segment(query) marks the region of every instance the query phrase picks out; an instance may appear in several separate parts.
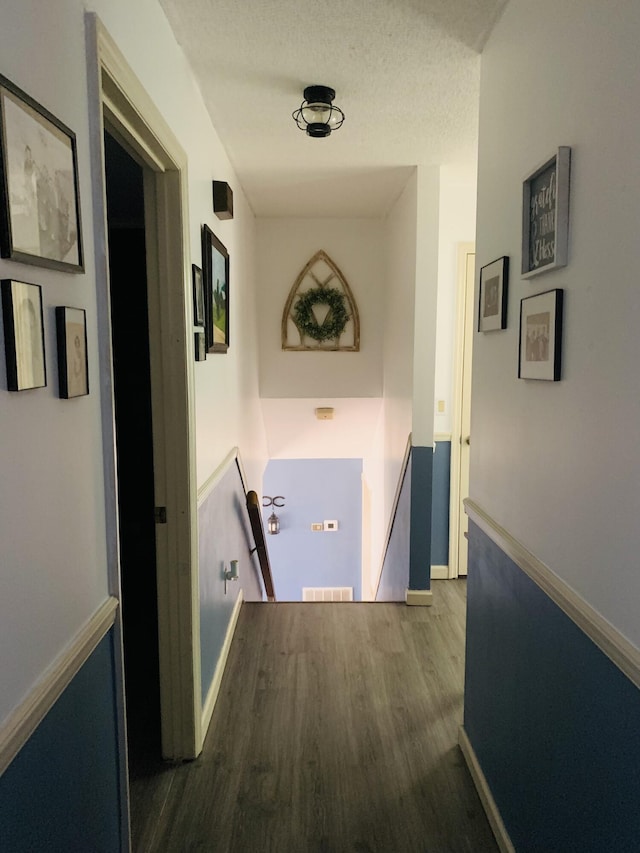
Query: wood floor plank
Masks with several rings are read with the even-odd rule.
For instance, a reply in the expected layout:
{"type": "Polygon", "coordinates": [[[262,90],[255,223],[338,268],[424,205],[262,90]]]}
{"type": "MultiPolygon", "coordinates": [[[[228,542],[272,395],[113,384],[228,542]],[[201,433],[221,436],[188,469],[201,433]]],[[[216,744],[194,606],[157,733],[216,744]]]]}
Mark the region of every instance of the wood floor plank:
{"type": "Polygon", "coordinates": [[[495,853],[497,848],[457,744],[457,735],[462,716],[465,581],[434,581],[434,606],[426,609],[398,604],[243,604],[211,727],[201,758],[174,769],[161,817],[149,815],[157,827],[152,841],[138,851],[230,853],[401,853],[495,853]]]}

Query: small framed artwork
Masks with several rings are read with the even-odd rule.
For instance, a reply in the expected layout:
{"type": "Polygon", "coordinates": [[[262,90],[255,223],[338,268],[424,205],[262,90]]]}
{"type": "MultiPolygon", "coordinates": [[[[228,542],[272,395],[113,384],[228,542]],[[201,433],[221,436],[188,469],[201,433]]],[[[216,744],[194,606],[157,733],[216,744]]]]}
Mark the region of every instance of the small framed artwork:
{"type": "Polygon", "coordinates": [[[206,319],[205,326],[208,352],[217,353],[226,353],[229,345],[229,255],[223,244],[205,224],[203,230],[203,270],[205,294],[205,305],[206,319]]]}
{"type": "Polygon", "coordinates": [[[47,386],[44,342],[44,329],[41,286],[12,280],[4,280],[1,282],[7,378],[7,387],[9,391],[19,391],[47,386]]]}
{"type": "Polygon", "coordinates": [[[194,264],[192,264],[193,295],[194,307],[194,325],[200,326],[204,326],[205,322],[205,305],[204,286],[202,269],[194,264]]]}
{"type": "Polygon", "coordinates": [[[86,320],[86,312],[82,309],[59,306],[56,310],[56,319],[59,383],[59,397],[66,399],[82,396],[89,395],[86,320]]]}
{"type": "Polygon", "coordinates": [[[206,343],[205,330],[201,329],[194,333],[195,357],[195,361],[205,361],[207,352],[206,343]]]}
{"type": "Polygon", "coordinates": [[[480,287],[478,331],[486,332],[505,329],[507,325],[508,285],[509,259],[506,255],[486,265],[480,269],[480,287]]]}
{"type": "Polygon", "coordinates": [[[571,155],[571,147],[563,146],[558,148],[556,154],[540,166],[525,179],[523,185],[522,230],[522,278],[529,278],[544,272],[566,266],[568,261],[569,201],[571,155]]]}
{"type": "Polygon", "coordinates": [[[521,299],[520,324],[519,365],[518,378],[558,381],[561,375],[562,324],[563,320],[563,289],[557,289],[521,299]]]}
{"type": "Polygon", "coordinates": [[[0,255],[24,263],[73,272],[84,272],[81,232],[81,223],[75,134],[42,106],[0,75],[0,255]]]}

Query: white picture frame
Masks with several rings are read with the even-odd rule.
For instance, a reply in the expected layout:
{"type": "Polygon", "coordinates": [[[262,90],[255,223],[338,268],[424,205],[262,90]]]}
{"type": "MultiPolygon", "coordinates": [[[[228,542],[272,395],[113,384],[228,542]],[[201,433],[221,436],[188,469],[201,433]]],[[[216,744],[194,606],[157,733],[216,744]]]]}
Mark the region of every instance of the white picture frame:
{"type": "Polygon", "coordinates": [[[522,278],[528,278],[566,266],[568,262],[569,202],[571,159],[571,147],[561,146],[554,155],[539,166],[524,179],[523,186],[522,223],[522,278]]]}

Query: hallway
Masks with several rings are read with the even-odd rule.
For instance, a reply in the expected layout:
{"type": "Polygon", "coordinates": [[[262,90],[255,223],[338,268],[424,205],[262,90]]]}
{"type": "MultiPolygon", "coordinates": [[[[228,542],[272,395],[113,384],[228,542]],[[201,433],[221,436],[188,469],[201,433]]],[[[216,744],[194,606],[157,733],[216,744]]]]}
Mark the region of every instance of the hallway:
{"type": "Polygon", "coordinates": [[[178,766],[166,766],[132,782],[133,849],[137,853],[206,851],[210,853],[342,853],[348,851],[379,853],[479,853],[498,850],[456,742],[462,715],[465,581],[435,581],[433,608],[408,607],[402,604],[243,604],[211,729],[199,760],[178,766]]]}

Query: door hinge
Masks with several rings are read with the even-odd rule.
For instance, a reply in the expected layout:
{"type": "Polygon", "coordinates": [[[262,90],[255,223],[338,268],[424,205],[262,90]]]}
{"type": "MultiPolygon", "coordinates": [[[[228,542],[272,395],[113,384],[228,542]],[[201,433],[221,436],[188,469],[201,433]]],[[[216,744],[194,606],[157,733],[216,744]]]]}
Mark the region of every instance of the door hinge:
{"type": "Polygon", "coordinates": [[[155,507],[154,512],[154,518],[156,524],[167,524],[167,512],[165,506],[161,506],[159,507],[155,507]]]}

